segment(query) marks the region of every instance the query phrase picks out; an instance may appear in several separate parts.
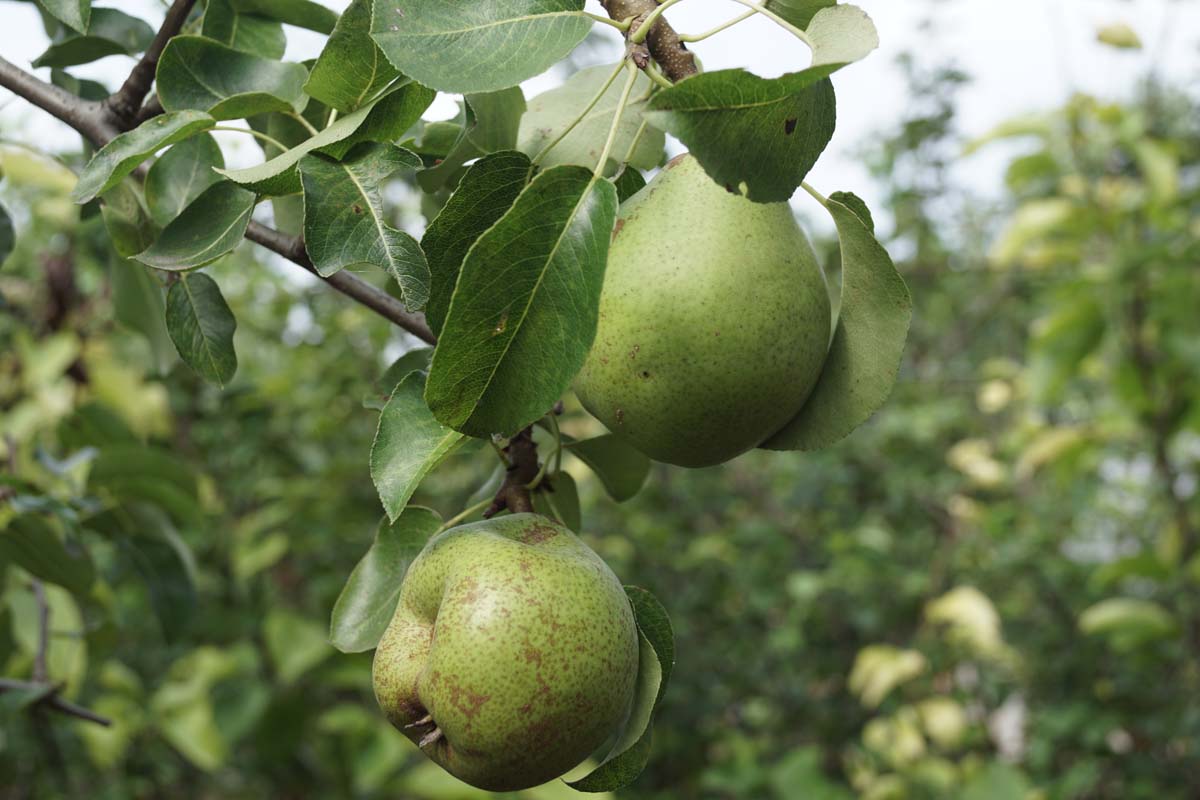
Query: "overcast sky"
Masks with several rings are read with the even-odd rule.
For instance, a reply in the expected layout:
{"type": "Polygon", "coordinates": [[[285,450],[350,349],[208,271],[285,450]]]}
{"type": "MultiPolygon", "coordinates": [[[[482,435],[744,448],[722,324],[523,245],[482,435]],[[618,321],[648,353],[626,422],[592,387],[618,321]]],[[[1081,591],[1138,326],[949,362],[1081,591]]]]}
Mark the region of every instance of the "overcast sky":
{"type": "MultiPolygon", "coordinates": [[[[901,52],[914,52],[925,64],[955,62],[975,79],[961,95],[960,118],[967,135],[978,135],[1017,113],[1053,107],[1073,91],[1086,91],[1108,97],[1124,97],[1152,65],[1176,84],[1200,78],[1200,2],[1185,0],[857,0],[875,21],[883,44],[877,52],[834,76],[838,94],[838,131],[831,146],[810,176],[810,183],[825,192],[844,189],[857,191],[869,200],[876,196],[866,175],[851,155],[873,132],[893,126],[904,110],[904,84],[894,61],[901,52]],[[1097,27],[1114,22],[1129,23],[1147,45],[1143,51],[1118,51],[1095,45],[1097,27]],[[939,21],[934,35],[922,30],[919,23],[933,11],[939,21]]],[[[767,19],[755,18],[695,46],[707,70],[741,66],[768,77],[805,67],[808,59],[807,49],[767,19]]],[[[0,0],[0,55],[25,67],[46,45],[39,17],[31,4],[0,0]]],[[[0,90],[0,128],[7,136],[53,148],[74,146],[76,139],[61,126],[0,90]]],[[[746,10],[728,0],[685,0],[667,14],[678,30],[698,33],[746,10]]],[[[960,177],[982,192],[991,192],[998,181],[1001,157],[975,157],[961,166],[960,177]]],[[[80,76],[97,78],[114,87],[123,79],[132,63],[128,58],[112,57],[72,71],[80,76]]],[[[290,30],[288,59],[315,57],[323,38],[304,31],[290,30]]],[[[164,5],[153,0],[109,0],[105,4],[158,22],[164,5]]],[[[527,97],[552,86],[556,80],[543,76],[526,84],[527,97]]],[[[455,112],[452,99],[440,98],[430,114],[447,118],[455,112]]],[[[242,142],[236,149],[249,159],[255,150],[242,142]]],[[[339,11],[349,0],[322,0],[339,11]]],[[[615,38],[610,61],[621,53],[615,38]]],[[[588,0],[592,11],[600,12],[598,1],[588,0]]]]}

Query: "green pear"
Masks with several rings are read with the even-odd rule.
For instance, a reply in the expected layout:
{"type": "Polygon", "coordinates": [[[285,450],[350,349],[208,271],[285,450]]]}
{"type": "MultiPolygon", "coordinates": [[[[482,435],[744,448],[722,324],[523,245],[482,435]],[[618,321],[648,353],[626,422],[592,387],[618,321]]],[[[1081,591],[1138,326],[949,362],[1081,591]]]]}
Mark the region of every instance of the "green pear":
{"type": "Polygon", "coordinates": [[[619,437],[655,460],[688,467],[719,464],[761,444],[796,415],[817,382],[831,336],[831,309],[826,284],[811,247],[786,203],[757,204],[713,182],[694,158],[686,154],[671,161],[647,186],[623,203],[616,225],[601,296],[597,337],[575,386],[583,406],[619,437]]]}
{"type": "Polygon", "coordinates": [[[388,719],[444,769],[467,783],[492,791],[513,791],[545,783],[573,769],[618,730],[630,712],[638,670],[639,639],[631,606],[619,580],[602,560],[568,529],[541,515],[523,513],[453,528],[432,538],[406,571],[394,617],[378,645],[373,664],[374,694],[388,719]]]}

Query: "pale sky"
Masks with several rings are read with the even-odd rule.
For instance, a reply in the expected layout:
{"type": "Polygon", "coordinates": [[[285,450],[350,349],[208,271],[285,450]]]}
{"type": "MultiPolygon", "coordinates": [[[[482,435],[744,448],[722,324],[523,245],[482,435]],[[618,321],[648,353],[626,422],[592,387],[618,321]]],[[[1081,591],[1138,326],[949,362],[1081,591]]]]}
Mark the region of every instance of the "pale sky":
{"type": "MultiPolygon", "coordinates": [[[[1018,113],[1054,107],[1075,90],[1116,98],[1125,96],[1152,65],[1173,82],[1195,85],[1200,73],[1200,1],[1183,0],[857,0],[875,21],[883,44],[865,60],[834,75],[838,96],[838,132],[808,181],[822,191],[853,190],[871,201],[879,196],[852,154],[876,131],[891,128],[904,112],[904,82],[894,59],[905,51],[914,52],[924,64],[940,64],[952,59],[975,79],[960,95],[960,121],[968,136],[979,135],[1018,113]],[[1147,45],[1143,51],[1118,51],[1095,44],[1097,27],[1114,22],[1129,23],[1147,45]],[[932,9],[939,16],[936,33],[924,32],[919,25],[932,9]]],[[[806,48],[766,18],[755,18],[695,46],[707,70],[742,66],[768,77],[803,68],[809,62],[806,48]]],[[[24,68],[46,45],[38,14],[31,4],[0,0],[0,54],[24,68]]],[[[12,138],[49,147],[73,147],[76,139],[60,125],[0,89],[0,130],[12,138]]],[[[667,16],[680,31],[700,33],[746,9],[728,0],[684,0],[671,9],[667,16]]],[[[1002,152],[966,160],[957,176],[982,193],[995,192],[1004,160],[1002,152]]],[[[125,57],[112,57],[72,70],[77,76],[101,79],[111,87],[118,85],[133,62],[125,57]]],[[[289,29],[288,59],[299,60],[317,55],[322,38],[305,31],[289,29]]],[[[103,4],[146,17],[154,24],[161,18],[163,5],[153,0],[110,0],[103,4]]],[[[226,134],[222,141],[236,150],[230,161],[238,164],[258,152],[235,134],[226,134]]],[[[428,116],[449,117],[456,111],[452,98],[440,97],[428,116]]],[[[557,79],[543,76],[525,84],[527,97],[553,86],[557,79]]],[[[321,0],[338,11],[349,0],[321,0]]],[[[610,62],[621,53],[614,33],[610,62]]],[[[589,0],[590,10],[601,13],[598,2],[589,0]]]]}

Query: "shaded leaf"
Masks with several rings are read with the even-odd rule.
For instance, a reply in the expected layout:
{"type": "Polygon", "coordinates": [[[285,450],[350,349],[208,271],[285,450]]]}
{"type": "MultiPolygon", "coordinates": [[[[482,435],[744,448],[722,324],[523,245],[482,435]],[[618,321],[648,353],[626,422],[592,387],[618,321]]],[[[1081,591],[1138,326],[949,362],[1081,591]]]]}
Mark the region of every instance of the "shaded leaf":
{"type": "Polygon", "coordinates": [[[92,11],[91,6],[91,0],[38,0],[38,5],[52,16],[80,34],[87,33],[92,11]]]}
{"type": "Polygon", "coordinates": [[[565,447],[592,469],[613,499],[619,502],[630,499],[640,491],[650,471],[651,463],[649,458],[610,433],[595,438],[567,443],[565,447]]]}
{"type": "Polygon", "coordinates": [[[216,121],[208,114],[193,109],[158,115],[135,128],[112,139],[93,156],[80,175],[71,197],[76,203],[86,203],[114,186],[122,179],[133,172],[141,162],[162,148],[183,140],[212,126],[216,121]]]}
{"type": "Polygon", "coordinates": [[[0,556],[20,566],[36,577],[60,586],[77,595],[84,595],[89,592],[94,579],[94,571],[91,561],[86,552],[77,547],[69,547],[51,525],[39,515],[28,513],[18,515],[9,520],[7,525],[0,533],[0,556]]]}
{"type": "Polygon", "coordinates": [[[370,264],[386,271],[397,281],[405,305],[414,310],[424,305],[429,293],[429,269],[419,244],[408,234],[392,226],[386,217],[380,192],[382,182],[399,168],[418,168],[421,159],[408,151],[391,145],[369,145],[349,160],[338,162],[310,154],[299,162],[305,201],[304,214],[304,240],[306,249],[320,275],[327,276],[356,264],[370,264]]]}
{"type": "Polygon", "coordinates": [[[263,625],[263,639],[279,678],[286,683],[291,683],[332,654],[325,633],[317,623],[297,614],[283,610],[273,610],[268,613],[263,625]]]}
{"type": "Polygon", "coordinates": [[[337,13],[319,3],[308,0],[232,0],[235,9],[242,12],[255,14],[323,34],[329,34],[334,30],[338,17],[337,13]]]}
{"type": "Polygon", "coordinates": [[[243,189],[228,181],[222,181],[209,187],[197,197],[174,219],[166,226],[154,244],[135,256],[138,261],[159,269],[175,271],[192,269],[207,264],[233,250],[243,237],[256,201],[254,193],[243,189]]]}
{"type": "Polygon", "coordinates": [[[230,0],[206,0],[201,34],[206,38],[212,39],[240,51],[269,59],[282,59],[286,49],[286,38],[280,22],[256,14],[237,11],[230,0]]]}
{"type": "Polygon", "coordinates": [[[533,494],[532,498],[535,512],[551,517],[577,533],[581,531],[582,523],[582,511],[577,486],[572,476],[565,470],[555,475],[548,484],[549,488],[543,488],[533,494]]]}
{"type": "Polygon", "coordinates": [[[891,258],[852,207],[830,198],[825,204],[838,229],[842,255],[842,278],[841,307],[827,359],[811,395],[796,417],[761,446],[773,450],[816,449],[828,446],[849,434],[876,411],[889,397],[897,375],[912,314],[912,299],[891,258]]]}
{"type": "Polygon", "coordinates": [[[416,371],[427,372],[433,351],[433,347],[421,347],[409,351],[393,362],[375,384],[374,391],[367,394],[363,400],[363,406],[373,410],[382,411],[398,383],[411,372],[416,371]]]}
{"type": "Polygon", "coordinates": [[[91,17],[85,33],[57,38],[49,48],[31,63],[36,67],[64,67],[88,63],[113,55],[135,55],[145,50],[153,39],[154,31],[145,21],[114,9],[97,7],[91,11],[91,17]]]}
{"type": "Polygon", "coordinates": [[[236,320],[223,297],[216,282],[203,273],[181,274],[169,289],[166,306],[166,321],[168,330],[182,359],[205,379],[223,386],[231,380],[237,368],[237,362],[233,344],[236,320]]]}
{"type": "Polygon", "coordinates": [[[766,7],[800,29],[806,29],[816,13],[822,9],[836,6],[837,0],[767,0],[766,7]]]}
{"type": "Polygon", "coordinates": [[[529,158],[519,152],[505,151],[486,156],[468,168],[454,193],[428,227],[421,242],[431,272],[430,295],[425,311],[427,320],[435,334],[441,331],[462,263],[468,251],[479,237],[508,211],[530,179],[532,168],[529,158]]]}
{"type": "Polygon", "coordinates": [[[343,13],[311,71],[305,89],[308,94],[343,113],[352,111],[371,99],[399,74],[370,37],[372,0],[354,0],[343,13]]]}
{"type": "Polygon", "coordinates": [[[151,165],[145,181],[145,198],[151,216],[158,225],[165,226],[179,215],[186,207],[209,187],[221,181],[221,177],[212,168],[224,166],[223,154],[215,139],[209,134],[201,134],[179,143],[168,150],[151,165]]]}
{"type": "Polygon", "coordinates": [[[371,34],[391,62],[405,74],[436,90],[459,93],[492,91],[513,86],[548,69],[571,51],[587,34],[593,22],[582,14],[584,0],[497,0],[485,3],[449,3],[444,0],[376,0],[371,34]]]}
{"type": "Polygon", "coordinates": [[[483,153],[488,153],[516,149],[519,131],[527,106],[523,92],[518,85],[505,89],[491,92],[468,94],[464,99],[474,113],[474,124],[465,132],[473,146],[483,153]]]}
{"type": "MultiPolygon", "coordinates": [[[[584,69],[572,74],[563,85],[538,95],[529,101],[528,109],[520,123],[519,149],[534,158],[573,124],[571,131],[538,161],[545,167],[561,164],[575,164],[594,168],[603,150],[623,93],[623,80],[613,81],[592,109],[580,119],[581,114],[613,73],[613,65],[602,65],[584,69]]],[[[661,130],[648,126],[642,130],[644,102],[632,102],[623,111],[606,170],[611,172],[638,138],[629,162],[639,169],[653,169],[662,160],[665,136],[661,130]]],[[[639,71],[632,97],[641,97],[650,85],[650,79],[639,71]]]]}
{"type": "Polygon", "coordinates": [[[114,310],[114,316],[118,322],[141,334],[148,344],[153,362],[153,371],[160,375],[165,374],[175,358],[175,352],[165,324],[165,305],[162,286],[153,272],[137,263],[113,260],[111,268],[114,310]]]}
{"type": "Polygon", "coordinates": [[[448,426],[482,438],[493,433],[511,434],[540,417],[561,395],[580,368],[595,336],[599,297],[617,205],[616,192],[611,183],[595,179],[585,168],[565,166],[543,171],[525,189],[509,211],[474,243],[465,259],[432,362],[426,397],[435,416],[448,426]]]}
{"type": "Polygon", "coordinates": [[[713,180],[732,191],[740,191],[744,183],[746,197],[757,202],[787,201],[814,165],[832,137],[835,125],[835,100],[831,82],[825,78],[838,67],[830,64],[768,80],[739,69],[725,70],[697,75],[651,97],[646,115],[651,123],[676,136],[687,146],[713,180]]]}
{"type": "Polygon", "coordinates": [[[122,181],[102,195],[103,204],[100,209],[102,218],[113,250],[123,258],[130,258],[151,245],[159,233],[159,228],[151,218],[142,198],[141,189],[132,178],[122,181]]]}
{"type": "Polygon", "coordinates": [[[15,230],[11,216],[5,207],[0,203],[0,267],[4,263],[11,254],[15,246],[15,230]]]}
{"type": "Polygon", "coordinates": [[[618,194],[618,200],[622,203],[647,185],[644,175],[634,167],[626,165],[613,180],[614,185],[618,194]]]}
{"type": "Polygon", "coordinates": [[[392,524],[385,520],[380,523],[373,543],[352,571],[334,605],[330,622],[329,641],[339,650],[346,653],[361,652],[375,648],[394,614],[404,576],[411,562],[441,525],[441,519],[435,511],[417,506],[408,506],[392,524]]]}
{"type": "Polygon", "coordinates": [[[425,385],[424,373],[410,372],[396,387],[380,416],[379,424],[371,452],[371,475],[387,515],[393,521],[399,518],[409,500],[425,476],[462,443],[464,436],[438,422],[427,407],[422,396],[425,385]]]}
{"type": "Polygon", "coordinates": [[[303,91],[308,71],[300,64],[281,62],[249,54],[204,37],[181,35],[171,39],[161,55],[156,72],[156,82],[159,99],[165,110],[195,109],[207,112],[217,119],[235,119],[272,111],[302,110],[306,98],[303,91]]]}

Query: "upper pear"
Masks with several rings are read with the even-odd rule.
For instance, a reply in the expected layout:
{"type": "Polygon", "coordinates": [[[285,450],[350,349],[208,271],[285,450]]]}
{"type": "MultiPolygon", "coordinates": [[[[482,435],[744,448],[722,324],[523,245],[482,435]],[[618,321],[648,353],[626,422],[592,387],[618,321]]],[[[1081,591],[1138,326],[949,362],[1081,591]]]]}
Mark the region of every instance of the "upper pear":
{"type": "Polygon", "coordinates": [[[647,186],[623,204],[616,224],[601,297],[597,337],[575,386],[583,406],[616,434],[655,460],[688,467],[719,464],[761,444],[796,415],[817,382],[830,340],[831,310],[826,284],[811,247],[787,203],[756,203],[713,182],[694,158],[686,154],[671,161],[647,186]]]}

